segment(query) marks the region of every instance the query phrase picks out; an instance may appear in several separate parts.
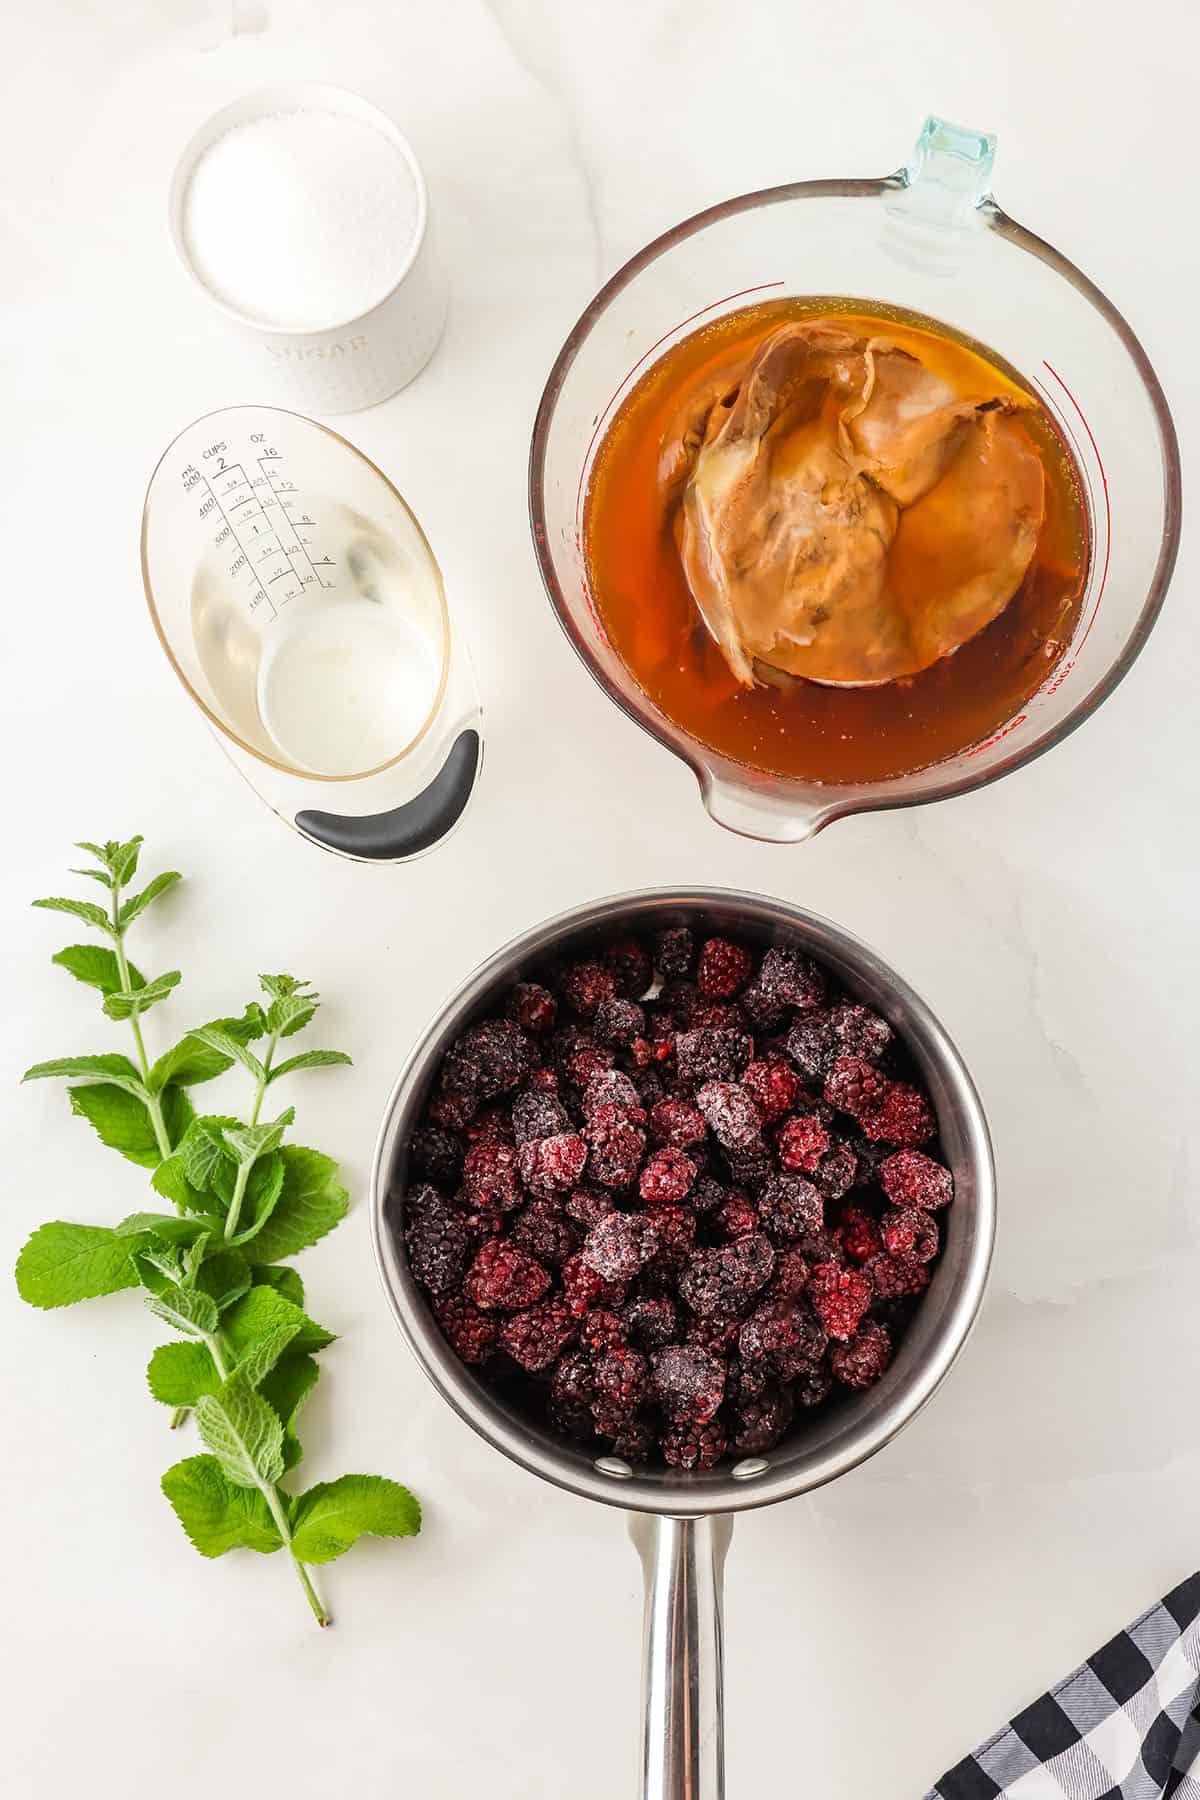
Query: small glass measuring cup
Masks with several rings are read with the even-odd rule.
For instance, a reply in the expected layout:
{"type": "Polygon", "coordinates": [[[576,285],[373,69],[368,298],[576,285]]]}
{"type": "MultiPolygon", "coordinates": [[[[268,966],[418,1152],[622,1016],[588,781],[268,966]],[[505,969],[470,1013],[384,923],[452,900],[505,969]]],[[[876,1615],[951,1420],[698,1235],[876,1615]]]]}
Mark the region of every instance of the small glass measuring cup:
{"type": "Polygon", "coordinates": [[[480,706],[466,648],[453,631],[438,564],[406,501],[373,463],[338,433],[296,414],[259,405],[214,411],[187,427],[166,450],[150,480],[143,512],[141,547],[144,587],[154,626],[174,671],[249,784],[285,822],[327,849],[362,861],[401,861],[428,850],[456,825],[473,790],[481,762],[480,706]]]}
{"type": "Polygon", "coordinates": [[[612,277],[587,308],[558,355],[539,406],[531,445],[529,500],[535,548],[548,596],[570,641],[603,689],[629,716],[694,769],[710,816],[733,831],[768,841],[800,842],[839,816],[938,799],[972,790],[1035,758],[1080,725],[1126,674],[1154,624],[1174,567],[1180,527],[1180,459],[1173,422],[1158,380],[1131,327],[1098,287],[1061,253],[1004,214],[990,194],[995,138],[929,118],[908,166],[885,178],[801,182],[740,196],[698,214],[649,244],[612,277]],[[610,644],[592,599],[583,551],[583,508],[594,455],[618,406],[650,364],[680,339],[721,315],[762,300],[793,295],[888,303],[935,318],[1000,353],[1035,390],[1075,453],[1088,505],[1093,555],[1074,640],[1033,699],[986,741],[916,773],[884,781],[832,785],[795,780],[743,767],[690,735],[651,703],[610,644]]]}

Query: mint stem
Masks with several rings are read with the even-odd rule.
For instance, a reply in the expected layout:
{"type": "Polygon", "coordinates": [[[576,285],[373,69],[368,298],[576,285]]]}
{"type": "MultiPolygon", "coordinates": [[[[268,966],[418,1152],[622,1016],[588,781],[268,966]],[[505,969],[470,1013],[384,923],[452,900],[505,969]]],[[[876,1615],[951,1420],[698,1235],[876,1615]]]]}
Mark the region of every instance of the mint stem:
{"type": "Polygon", "coordinates": [[[314,1587],[306,1567],[295,1554],[292,1548],[292,1536],[279,1488],[275,1486],[264,1486],[262,1490],[283,1543],[288,1550],[292,1564],[310,1607],[319,1625],[323,1627],[331,1623],[331,1618],[314,1587]]]}
{"type": "MultiPolygon", "coordinates": [[[[122,993],[129,996],[133,991],[124,944],[124,931],[119,922],[119,904],[120,884],[114,882],[111,901],[111,916],[116,957],[122,993]]],[[[164,1160],[173,1153],[158,1094],[148,1094],[146,1105],[154,1132],[160,1156],[164,1160]]],[[[142,1078],[148,1089],[150,1067],[138,1018],[135,1013],[130,1018],[142,1078]]],[[[178,1212],[183,1209],[177,1205],[178,1212]]]]}
{"type": "MultiPolygon", "coordinates": [[[[231,1199],[224,1226],[224,1237],[230,1239],[237,1231],[246,1188],[256,1157],[252,1158],[239,1166],[231,1199]]],[[[251,1127],[257,1124],[267,1085],[273,1056],[278,1042],[278,1033],[273,1032],[269,1039],[263,1061],[263,1075],[257,1080],[255,1097],[249,1120],[251,1127]]]]}

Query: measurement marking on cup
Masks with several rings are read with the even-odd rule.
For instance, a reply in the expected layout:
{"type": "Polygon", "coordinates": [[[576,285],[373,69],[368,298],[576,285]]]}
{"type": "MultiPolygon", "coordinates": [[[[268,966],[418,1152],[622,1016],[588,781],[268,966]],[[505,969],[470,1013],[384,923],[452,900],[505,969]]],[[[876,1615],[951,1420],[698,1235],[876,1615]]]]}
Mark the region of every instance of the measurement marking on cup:
{"type": "MultiPolygon", "coordinates": [[[[300,537],[297,523],[287,511],[287,502],[280,496],[286,492],[296,492],[293,482],[280,480],[278,484],[273,478],[271,471],[264,466],[267,462],[281,460],[276,452],[258,457],[260,468],[276,503],[291,529],[297,553],[303,556],[308,563],[311,575],[321,587],[326,588],[332,585],[321,577],[316,564],[300,537]]],[[[323,566],[333,566],[332,560],[327,557],[323,560],[323,566]]],[[[307,517],[302,522],[306,524],[313,524],[307,517]]],[[[303,583],[304,577],[297,571],[298,578],[303,583]]]]}
{"type": "MultiPolygon", "coordinates": [[[[250,557],[238,534],[237,530],[214,491],[206,476],[201,475],[210,497],[220,513],[226,529],[230,532],[245,562],[249,567],[251,561],[250,557]]],[[[259,584],[257,594],[250,600],[250,607],[252,612],[260,601],[266,601],[271,610],[272,618],[277,617],[277,611],[265,589],[259,584]]]]}

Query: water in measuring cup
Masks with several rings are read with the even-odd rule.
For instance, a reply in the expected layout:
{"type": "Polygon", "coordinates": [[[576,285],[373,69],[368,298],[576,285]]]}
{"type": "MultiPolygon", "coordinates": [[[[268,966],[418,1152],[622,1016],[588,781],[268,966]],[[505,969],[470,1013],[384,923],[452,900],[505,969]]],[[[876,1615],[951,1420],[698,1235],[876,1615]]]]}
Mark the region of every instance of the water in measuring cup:
{"type": "Polygon", "coordinates": [[[443,634],[440,590],[432,563],[391,539],[353,511],[330,501],[313,503],[331,563],[320,583],[310,581],[268,620],[246,614],[245,594],[230,586],[227,559],[216,553],[202,564],[193,583],[192,624],[198,655],[220,706],[247,743],[296,770],[335,777],[361,775],[401,754],[420,734],[436,704],[442,676],[443,634]]]}

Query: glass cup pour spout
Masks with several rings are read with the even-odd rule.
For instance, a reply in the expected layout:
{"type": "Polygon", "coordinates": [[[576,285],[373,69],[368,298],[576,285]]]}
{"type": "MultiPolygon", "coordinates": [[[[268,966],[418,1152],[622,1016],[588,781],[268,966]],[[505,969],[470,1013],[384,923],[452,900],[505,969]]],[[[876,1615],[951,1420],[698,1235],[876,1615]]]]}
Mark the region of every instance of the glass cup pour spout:
{"type": "Polygon", "coordinates": [[[840,816],[940,799],[972,790],[1035,758],[1075,729],[1115,687],[1137,656],[1161,608],[1177,552],[1181,513],[1179,451],[1170,411],[1145,352],[1127,322],[1099,288],[1059,251],[1005,215],[991,194],[994,137],[928,118],[906,166],[883,178],[808,181],[739,196],[696,215],[649,244],[613,276],[582,315],[554,363],[535,421],[530,463],[530,509],[535,548],[549,599],[570,641],[596,680],[626,713],[695,772],[707,811],[717,823],[744,836],[782,843],[803,841],[840,816]],[[985,740],[931,766],[889,779],[834,784],[797,779],[747,767],[703,743],[656,707],[609,642],[592,596],[583,540],[584,507],[595,456],[618,407],[654,360],[703,325],[764,299],[818,297],[901,308],[939,322],[1003,357],[1037,396],[1073,453],[1088,515],[1090,559],[1074,638],[1032,699],[985,740]]]}

